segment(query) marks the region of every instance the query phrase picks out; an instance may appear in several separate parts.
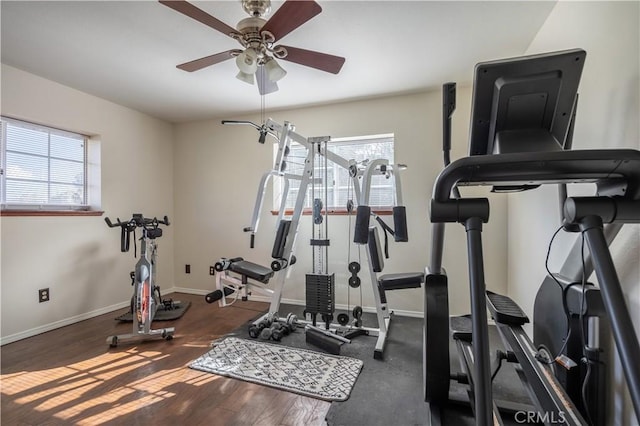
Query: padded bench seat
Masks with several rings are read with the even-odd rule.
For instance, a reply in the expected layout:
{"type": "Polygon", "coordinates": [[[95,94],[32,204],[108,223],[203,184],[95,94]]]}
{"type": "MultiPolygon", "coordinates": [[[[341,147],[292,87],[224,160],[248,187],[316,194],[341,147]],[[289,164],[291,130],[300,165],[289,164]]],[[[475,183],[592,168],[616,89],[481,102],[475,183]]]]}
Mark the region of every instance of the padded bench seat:
{"type": "Polygon", "coordinates": [[[269,268],[244,260],[240,261],[234,262],[230,264],[230,270],[234,272],[265,284],[268,283],[269,279],[274,275],[274,273],[271,268],[269,268]]]}
{"type": "Polygon", "coordinates": [[[385,290],[391,290],[415,288],[419,288],[424,281],[424,273],[420,272],[414,272],[412,273],[404,273],[386,274],[379,277],[378,282],[381,288],[385,290]]]}

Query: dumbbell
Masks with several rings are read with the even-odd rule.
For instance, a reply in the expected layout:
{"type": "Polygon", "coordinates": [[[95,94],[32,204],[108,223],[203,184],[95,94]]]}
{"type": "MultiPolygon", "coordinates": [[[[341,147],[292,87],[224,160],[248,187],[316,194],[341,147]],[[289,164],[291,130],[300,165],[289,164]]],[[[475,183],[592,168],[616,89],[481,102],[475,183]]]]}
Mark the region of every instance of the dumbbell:
{"type": "Polygon", "coordinates": [[[293,331],[289,324],[280,322],[274,324],[278,330],[282,331],[282,332],[284,336],[288,335],[293,331]]]}
{"type": "Polygon", "coordinates": [[[274,335],[276,332],[280,334],[280,337],[282,337],[290,334],[291,331],[288,325],[279,322],[275,322],[272,327],[274,335]]]}
{"type": "Polygon", "coordinates": [[[270,328],[274,322],[278,321],[278,316],[277,312],[267,314],[262,320],[261,319],[258,323],[250,325],[248,330],[250,337],[255,338],[259,337],[264,330],[270,328]]]}
{"type": "Polygon", "coordinates": [[[279,341],[283,338],[284,333],[281,328],[281,324],[276,323],[272,327],[264,328],[260,333],[260,338],[266,340],[271,339],[275,341],[279,341]]]}
{"type": "Polygon", "coordinates": [[[291,332],[295,331],[298,325],[298,316],[292,313],[289,313],[286,318],[286,323],[288,326],[291,332]]]}
{"type": "MultiPolygon", "coordinates": [[[[258,338],[264,328],[265,327],[259,327],[261,326],[255,324],[251,324],[249,327],[248,334],[249,332],[250,337],[254,338],[258,338]]],[[[262,324],[262,323],[263,322],[259,323],[262,324]]]]}

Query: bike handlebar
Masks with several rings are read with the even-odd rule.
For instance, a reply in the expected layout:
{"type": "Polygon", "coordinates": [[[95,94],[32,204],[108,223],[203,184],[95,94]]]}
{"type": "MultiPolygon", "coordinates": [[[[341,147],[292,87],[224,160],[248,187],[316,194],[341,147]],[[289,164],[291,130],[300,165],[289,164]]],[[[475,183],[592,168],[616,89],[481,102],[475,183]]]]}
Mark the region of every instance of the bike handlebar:
{"type": "Polygon", "coordinates": [[[167,218],[166,214],[162,220],[157,219],[156,217],[152,218],[146,218],[139,214],[133,214],[132,218],[126,222],[122,222],[118,217],[116,223],[114,223],[108,218],[110,217],[105,217],[105,221],[108,226],[112,228],[119,227],[132,229],[136,227],[158,227],[158,225],[162,225],[169,226],[170,224],[168,217],[167,218]]]}

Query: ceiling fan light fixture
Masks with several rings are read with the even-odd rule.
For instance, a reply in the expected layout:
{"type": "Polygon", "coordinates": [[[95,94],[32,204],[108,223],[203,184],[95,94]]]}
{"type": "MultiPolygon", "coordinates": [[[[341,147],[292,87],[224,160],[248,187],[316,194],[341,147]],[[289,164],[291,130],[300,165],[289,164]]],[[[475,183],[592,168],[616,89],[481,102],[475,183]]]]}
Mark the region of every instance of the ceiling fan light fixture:
{"type": "Polygon", "coordinates": [[[236,57],[236,64],[239,70],[243,73],[249,74],[253,74],[256,72],[258,65],[258,55],[254,48],[247,48],[241,53],[236,57]]]}
{"type": "Polygon", "coordinates": [[[238,71],[240,72],[236,75],[236,78],[246,83],[253,85],[254,83],[254,74],[250,73],[246,73],[242,71],[238,71]]]}
{"type": "Polygon", "coordinates": [[[271,58],[265,62],[264,66],[268,77],[271,82],[276,82],[282,79],[287,73],[277,62],[275,59],[271,58]]]}

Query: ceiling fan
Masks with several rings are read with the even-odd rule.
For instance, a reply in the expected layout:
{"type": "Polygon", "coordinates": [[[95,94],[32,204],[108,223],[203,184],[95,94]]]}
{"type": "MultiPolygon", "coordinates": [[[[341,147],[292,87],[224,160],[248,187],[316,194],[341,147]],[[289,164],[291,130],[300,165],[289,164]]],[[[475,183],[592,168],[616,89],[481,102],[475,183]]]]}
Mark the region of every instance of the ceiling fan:
{"type": "Polygon", "coordinates": [[[235,57],[239,72],[237,78],[249,84],[254,84],[254,76],[257,81],[260,94],[264,95],[278,90],[277,82],[286,75],[286,71],[277,63],[276,58],[292,62],[331,73],[336,74],[340,71],[346,58],[275,43],[321,12],[321,6],[313,0],[286,0],[268,21],[265,18],[271,10],[271,0],[241,0],[243,9],[251,16],[240,21],[235,29],[188,2],[183,0],[177,1],[159,0],[160,3],[208,26],[238,41],[244,49],[233,49],[218,53],[178,65],[177,68],[191,72],[216,64],[235,57]]]}

